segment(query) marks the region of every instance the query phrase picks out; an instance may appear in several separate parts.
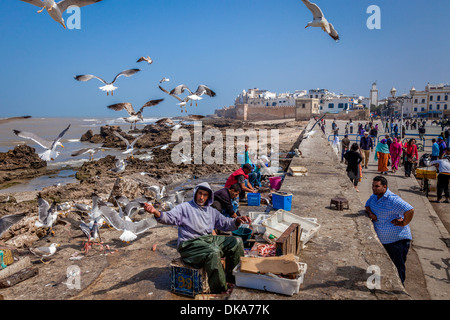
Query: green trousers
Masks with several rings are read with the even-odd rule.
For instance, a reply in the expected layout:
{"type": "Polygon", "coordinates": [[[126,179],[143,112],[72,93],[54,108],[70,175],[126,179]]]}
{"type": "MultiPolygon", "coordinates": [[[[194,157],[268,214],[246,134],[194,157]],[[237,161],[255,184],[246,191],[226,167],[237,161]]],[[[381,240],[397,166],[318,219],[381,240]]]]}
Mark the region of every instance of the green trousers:
{"type": "Polygon", "coordinates": [[[232,273],[233,268],[240,262],[240,257],[244,256],[243,240],[239,237],[229,236],[219,236],[207,235],[185,241],[179,246],[178,250],[183,261],[193,265],[198,268],[204,267],[207,273],[209,286],[212,293],[219,293],[224,292],[228,289],[227,282],[234,282],[234,277],[232,273]],[[226,266],[224,271],[221,262],[222,257],[226,257],[226,266]]]}

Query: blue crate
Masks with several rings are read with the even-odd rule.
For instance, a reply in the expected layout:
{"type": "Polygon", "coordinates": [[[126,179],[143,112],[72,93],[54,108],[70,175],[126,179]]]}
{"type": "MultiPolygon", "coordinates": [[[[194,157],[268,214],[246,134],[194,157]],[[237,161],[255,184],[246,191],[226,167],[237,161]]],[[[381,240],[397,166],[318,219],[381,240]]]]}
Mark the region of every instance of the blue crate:
{"type": "Polygon", "coordinates": [[[193,297],[198,294],[209,292],[209,288],[207,276],[205,269],[198,269],[184,263],[179,259],[177,259],[172,262],[171,267],[171,292],[177,293],[193,297]]]}
{"type": "Polygon", "coordinates": [[[292,194],[284,193],[272,193],[272,205],[273,209],[282,209],[286,211],[290,211],[291,210],[292,198],[292,194]]]}
{"type": "Polygon", "coordinates": [[[247,193],[247,205],[250,206],[260,206],[261,200],[261,194],[259,193],[247,193]]]}

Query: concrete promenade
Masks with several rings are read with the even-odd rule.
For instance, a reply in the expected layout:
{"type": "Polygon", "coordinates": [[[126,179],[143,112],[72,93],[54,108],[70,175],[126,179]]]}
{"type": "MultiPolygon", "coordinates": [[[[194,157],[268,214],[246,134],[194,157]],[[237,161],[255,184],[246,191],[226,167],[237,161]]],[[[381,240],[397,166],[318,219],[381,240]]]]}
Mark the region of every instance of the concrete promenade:
{"type": "MultiPolygon", "coordinates": [[[[316,125],[315,134],[302,141],[300,145],[301,157],[294,157],[290,166],[302,166],[308,168],[308,175],[302,177],[286,176],[280,191],[291,192],[293,196],[291,212],[299,216],[317,218],[321,228],[317,235],[307,243],[306,247],[300,253],[300,260],[308,265],[305,277],[299,293],[292,296],[287,296],[243,288],[236,287],[231,295],[232,300],[246,299],[255,300],[406,300],[413,299],[401,284],[395,267],[377,237],[370,219],[365,215],[363,203],[348,178],[342,165],[321,130],[316,125]],[[330,198],[341,197],[349,200],[350,210],[338,211],[330,208],[330,198]],[[369,289],[367,280],[373,275],[370,270],[375,267],[380,269],[380,289],[369,289]]],[[[306,130],[312,126],[311,121],[306,130]]]]}

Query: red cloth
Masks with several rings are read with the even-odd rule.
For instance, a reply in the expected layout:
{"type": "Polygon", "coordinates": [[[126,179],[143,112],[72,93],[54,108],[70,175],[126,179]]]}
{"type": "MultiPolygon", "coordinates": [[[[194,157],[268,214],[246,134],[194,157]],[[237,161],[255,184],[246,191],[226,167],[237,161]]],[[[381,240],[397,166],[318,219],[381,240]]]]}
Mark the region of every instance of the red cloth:
{"type": "Polygon", "coordinates": [[[418,157],[419,159],[417,147],[414,143],[414,145],[407,144],[406,147],[406,153],[408,157],[415,157],[417,161],[418,157]]]}
{"type": "Polygon", "coordinates": [[[232,185],[236,183],[238,183],[237,178],[237,176],[242,175],[244,175],[244,178],[248,180],[248,175],[245,174],[242,167],[241,167],[230,175],[226,182],[225,187],[225,188],[229,188],[232,185]]]}

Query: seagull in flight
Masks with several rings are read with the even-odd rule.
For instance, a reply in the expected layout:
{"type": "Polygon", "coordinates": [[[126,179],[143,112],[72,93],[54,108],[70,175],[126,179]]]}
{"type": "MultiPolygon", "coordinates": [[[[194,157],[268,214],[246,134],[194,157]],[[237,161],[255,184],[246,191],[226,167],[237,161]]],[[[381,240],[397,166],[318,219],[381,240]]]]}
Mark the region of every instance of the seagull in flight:
{"type": "Polygon", "coordinates": [[[94,75],[78,75],[74,77],[76,81],[81,81],[85,82],[95,78],[99,80],[105,84],[106,85],[98,88],[102,90],[102,91],[106,91],[108,96],[110,91],[111,92],[111,96],[113,96],[113,92],[118,88],[113,85],[117,79],[121,76],[129,77],[135,74],[140,71],[142,70],[139,69],[130,69],[123,71],[116,75],[112,82],[109,83],[104,80],[101,78],[94,75]]]}
{"type": "Polygon", "coordinates": [[[203,95],[205,94],[211,97],[215,97],[216,95],[217,94],[208,87],[204,85],[199,85],[196,91],[192,92],[186,85],[182,84],[170,91],[171,96],[172,95],[179,95],[187,91],[190,93],[187,97],[191,102],[191,107],[192,105],[192,100],[196,101],[196,107],[197,105],[197,100],[201,100],[203,95]]]}
{"type": "Polygon", "coordinates": [[[324,31],[332,37],[335,41],[339,41],[339,36],[337,31],[334,28],[332,24],[328,22],[326,18],[324,16],[321,9],[314,3],[312,3],[308,0],[301,0],[312,13],[313,15],[313,21],[308,23],[306,27],[304,28],[311,27],[321,27],[323,31],[324,31]]]}
{"type": "Polygon", "coordinates": [[[184,106],[184,110],[187,114],[186,105],[189,100],[190,100],[187,96],[183,99],[173,94],[172,94],[168,91],[160,86],[159,85],[160,90],[161,90],[166,93],[178,100],[180,103],[176,104],[180,106],[181,110],[181,112],[183,112],[183,108],[184,106]]]}
{"type": "Polygon", "coordinates": [[[49,141],[40,137],[33,133],[24,131],[14,130],[12,131],[19,137],[32,140],[38,144],[42,147],[46,149],[46,151],[42,153],[38,154],[41,159],[47,161],[54,160],[60,153],[54,149],[58,146],[64,147],[60,141],[61,139],[70,127],[70,123],[67,128],[62,131],[54,141],[49,141]]]}
{"type": "Polygon", "coordinates": [[[84,154],[89,154],[89,161],[93,161],[94,159],[94,154],[95,154],[100,151],[103,151],[109,148],[99,147],[94,147],[92,148],[84,148],[76,151],[71,154],[72,157],[78,156],[84,154]]]}
{"type": "Polygon", "coordinates": [[[132,104],[127,102],[123,103],[119,103],[107,106],[107,108],[112,109],[110,110],[120,111],[124,109],[126,110],[129,115],[129,117],[125,118],[123,118],[126,122],[131,123],[130,129],[132,129],[134,122],[134,129],[136,129],[136,123],[139,121],[143,121],[143,117],[142,113],[145,107],[148,107],[155,106],[165,100],[163,99],[157,99],[155,100],[151,100],[147,102],[136,112],[133,107],[132,104]]]}
{"type": "Polygon", "coordinates": [[[68,7],[72,6],[81,7],[92,4],[102,1],[103,0],[62,0],[57,3],[53,0],[20,0],[22,1],[36,6],[42,8],[37,13],[42,13],[45,8],[53,20],[59,23],[66,29],[66,26],[62,14],[66,11],[68,7]]]}
{"type": "Polygon", "coordinates": [[[157,220],[153,217],[148,218],[138,221],[140,222],[133,222],[128,216],[124,215],[123,219],[116,210],[110,207],[105,206],[101,206],[100,209],[104,218],[109,222],[109,224],[119,231],[123,231],[119,239],[124,242],[128,242],[132,241],[136,239],[138,234],[140,234],[157,225],[157,220]]]}
{"type": "Polygon", "coordinates": [[[142,134],[136,137],[131,143],[126,139],[118,132],[117,131],[113,131],[113,133],[123,141],[126,143],[126,150],[122,153],[127,154],[131,153],[134,151],[134,147],[135,143],[145,134],[142,134]]]}
{"type": "Polygon", "coordinates": [[[137,61],[137,63],[144,61],[145,61],[149,64],[152,64],[153,62],[153,61],[149,56],[145,57],[144,56],[140,57],[137,61]]]}
{"type": "Polygon", "coordinates": [[[167,82],[171,80],[168,78],[163,77],[159,82],[160,83],[167,82]]]}
{"type": "Polygon", "coordinates": [[[15,214],[4,216],[0,218],[0,238],[2,237],[3,233],[7,231],[10,227],[17,223],[25,217],[25,213],[20,213],[22,214],[15,214]]]}
{"type": "Polygon", "coordinates": [[[48,228],[49,232],[54,235],[54,232],[52,228],[54,223],[56,222],[59,212],[57,211],[57,207],[55,202],[53,202],[51,206],[50,206],[48,202],[42,198],[40,194],[39,193],[38,200],[38,221],[35,222],[35,226],[39,228],[40,227],[44,227],[48,228]]]}

